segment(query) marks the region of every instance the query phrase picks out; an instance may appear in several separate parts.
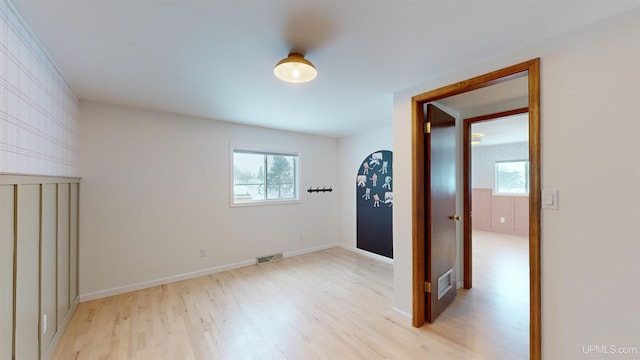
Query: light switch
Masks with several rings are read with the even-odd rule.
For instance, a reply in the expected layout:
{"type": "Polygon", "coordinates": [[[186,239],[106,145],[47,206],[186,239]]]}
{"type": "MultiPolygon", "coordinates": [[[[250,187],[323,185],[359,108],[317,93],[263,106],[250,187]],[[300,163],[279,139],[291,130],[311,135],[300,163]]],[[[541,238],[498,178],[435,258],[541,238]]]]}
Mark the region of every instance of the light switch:
{"type": "Polygon", "coordinates": [[[558,200],[559,194],[558,190],[542,190],[542,208],[545,209],[552,209],[557,210],[559,207],[558,200]]]}

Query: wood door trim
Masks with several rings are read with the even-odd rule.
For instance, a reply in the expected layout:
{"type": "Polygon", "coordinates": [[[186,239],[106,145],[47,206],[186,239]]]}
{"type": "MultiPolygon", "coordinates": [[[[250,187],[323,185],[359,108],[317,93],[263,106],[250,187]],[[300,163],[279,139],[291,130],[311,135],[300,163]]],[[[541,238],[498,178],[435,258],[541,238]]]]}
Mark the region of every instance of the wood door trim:
{"type": "Polygon", "coordinates": [[[472,185],[471,182],[471,146],[470,142],[471,124],[481,122],[503,117],[525,113],[529,111],[528,107],[516,109],[464,119],[463,124],[463,187],[464,191],[463,196],[463,286],[466,290],[472,288],[472,240],[471,211],[472,207],[471,202],[472,185]]]}
{"type": "Polygon", "coordinates": [[[413,262],[412,273],[413,278],[412,317],[412,325],[420,328],[425,322],[424,270],[425,266],[424,221],[425,217],[424,188],[424,164],[423,115],[422,104],[481,88],[522,76],[528,75],[529,121],[530,192],[529,233],[530,295],[530,359],[537,360],[541,358],[541,322],[540,257],[540,187],[541,183],[540,174],[540,57],[531,60],[417,95],[412,97],[412,220],[412,258],[413,262]]]}
{"type": "Polygon", "coordinates": [[[530,288],[530,359],[535,360],[541,359],[541,255],[540,251],[541,235],[541,145],[540,118],[541,114],[540,107],[540,59],[536,58],[531,64],[528,71],[529,79],[528,83],[529,89],[529,143],[530,175],[530,190],[529,211],[530,225],[529,236],[530,288]]]}

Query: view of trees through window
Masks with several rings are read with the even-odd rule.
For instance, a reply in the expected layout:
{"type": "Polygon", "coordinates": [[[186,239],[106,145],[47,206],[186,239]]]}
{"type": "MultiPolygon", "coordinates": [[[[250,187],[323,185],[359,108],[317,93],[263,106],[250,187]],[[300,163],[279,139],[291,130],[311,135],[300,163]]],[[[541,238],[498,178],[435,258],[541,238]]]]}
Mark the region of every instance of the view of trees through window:
{"type": "Polygon", "coordinates": [[[297,177],[297,155],[270,153],[252,151],[234,150],[233,157],[234,174],[233,179],[234,203],[261,202],[272,200],[298,200],[297,177]]]}
{"type": "Polygon", "coordinates": [[[518,161],[501,161],[495,163],[495,193],[512,194],[521,194],[525,195],[529,193],[529,161],[523,160],[518,161]]]}

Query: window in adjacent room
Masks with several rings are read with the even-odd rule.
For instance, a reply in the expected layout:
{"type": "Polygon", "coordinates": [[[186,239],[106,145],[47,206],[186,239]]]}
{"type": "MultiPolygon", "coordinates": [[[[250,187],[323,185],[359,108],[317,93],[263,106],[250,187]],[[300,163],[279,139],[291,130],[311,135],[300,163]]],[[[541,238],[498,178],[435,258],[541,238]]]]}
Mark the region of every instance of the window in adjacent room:
{"type": "Polygon", "coordinates": [[[499,161],[495,163],[495,194],[518,194],[525,195],[529,194],[529,160],[519,160],[517,161],[499,161]]]}
{"type": "Polygon", "coordinates": [[[284,153],[234,148],[232,158],[232,190],[233,196],[232,205],[253,204],[260,204],[277,202],[298,201],[298,163],[299,157],[297,153],[284,153]]]}

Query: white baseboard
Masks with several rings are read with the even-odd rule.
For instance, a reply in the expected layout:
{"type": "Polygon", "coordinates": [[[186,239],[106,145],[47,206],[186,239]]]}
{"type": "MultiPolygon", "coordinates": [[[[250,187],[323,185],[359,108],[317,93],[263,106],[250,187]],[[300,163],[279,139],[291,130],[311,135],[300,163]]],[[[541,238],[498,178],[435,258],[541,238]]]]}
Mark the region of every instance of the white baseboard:
{"type": "Polygon", "coordinates": [[[170,283],[208,275],[215,273],[234,269],[255,264],[257,260],[253,259],[230,264],[223,265],[215,267],[187,273],[171,276],[149,281],[132,284],[120,287],[103,290],[80,295],[80,302],[84,302],[121,294],[170,283]]]}
{"type": "Polygon", "coordinates": [[[44,354],[44,359],[51,359],[56,348],[74,314],[77,307],[79,303],[79,297],[76,297],[72,302],[70,307],[52,339],[47,348],[44,354]]]}
{"type": "MultiPolygon", "coordinates": [[[[80,295],[80,302],[84,302],[144,289],[152,287],[212,274],[235,269],[256,264],[256,259],[254,259],[223,265],[192,272],[170,276],[154,280],[127,285],[120,287],[97,291],[80,295]]],[[[290,257],[304,254],[327,249],[338,246],[334,243],[315,247],[285,252],[283,253],[283,257],[290,257]]]]}
{"type": "Polygon", "coordinates": [[[338,246],[337,242],[332,244],[328,244],[314,247],[305,249],[297,250],[292,251],[283,253],[283,257],[289,257],[296,256],[308,253],[324,250],[338,246]]]}
{"type": "Polygon", "coordinates": [[[350,251],[369,257],[389,264],[393,264],[394,260],[393,259],[360,249],[353,247],[348,246],[341,244],[337,244],[337,246],[350,251]]]}
{"type": "Polygon", "coordinates": [[[409,313],[403,311],[395,307],[392,308],[394,309],[392,309],[395,315],[396,315],[399,317],[408,324],[411,324],[412,322],[412,315],[409,313]]]}

